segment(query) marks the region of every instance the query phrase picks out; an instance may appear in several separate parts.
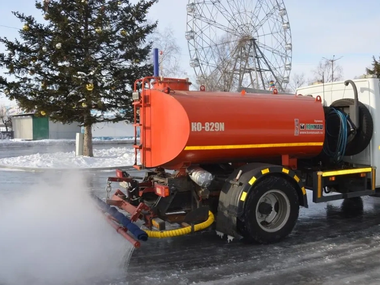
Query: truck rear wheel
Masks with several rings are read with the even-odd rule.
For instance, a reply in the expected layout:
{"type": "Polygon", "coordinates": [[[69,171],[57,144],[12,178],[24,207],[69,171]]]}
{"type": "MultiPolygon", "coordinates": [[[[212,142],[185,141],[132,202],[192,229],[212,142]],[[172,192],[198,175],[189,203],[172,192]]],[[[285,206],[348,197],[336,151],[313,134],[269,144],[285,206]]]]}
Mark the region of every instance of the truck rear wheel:
{"type": "Polygon", "coordinates": [[[279,241],[291,233],[297,221],[299,213],[299,202],[296,190],[285,178],[277,176],[269,176],[260,181],[250,192],[245,202],[244,215],[244,220],[241,224],[242,226],[241,230],[242,234],[247,240],[262,243],[271,243],[279,241]]]}

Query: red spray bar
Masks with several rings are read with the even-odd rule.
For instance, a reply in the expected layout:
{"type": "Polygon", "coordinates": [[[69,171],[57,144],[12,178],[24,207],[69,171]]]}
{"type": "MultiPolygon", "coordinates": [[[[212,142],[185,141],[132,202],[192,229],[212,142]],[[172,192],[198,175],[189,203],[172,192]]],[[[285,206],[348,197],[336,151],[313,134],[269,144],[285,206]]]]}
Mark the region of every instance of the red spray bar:
{"type": "Polygon", "coordinates": [[[141,244],[139,243],[141,242],[137,241],[130,236],[127,232],[127,229],[119,225],[115,219],[112,216],[105,214],[107,222],[122,236],[132,244],[135,248],[139,248],[141,244]]]}

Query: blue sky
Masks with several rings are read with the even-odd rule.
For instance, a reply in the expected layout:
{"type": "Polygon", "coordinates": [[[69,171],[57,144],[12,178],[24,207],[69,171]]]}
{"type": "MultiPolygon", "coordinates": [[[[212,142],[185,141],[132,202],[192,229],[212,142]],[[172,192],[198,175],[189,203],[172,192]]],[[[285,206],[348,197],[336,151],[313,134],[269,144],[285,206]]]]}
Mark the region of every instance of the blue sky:
{"type": "MultiPolygon", "coordinates": [[[[357,1],[350,0],[284,0],[291,26],[293,51],[292,56],[292,73],[304,73],[308,79],[313,76],[312,71],[323,57],[331,59],[334,54],[336,58],[341,58],[337,62],[343,69],[344,79],[349,79],[365,73],[365,68],[370,66],[374,55],[377,59],[380,55],[380,0],[374,0],[357,1]]],[[[181,66],[191,72],[186,40],[184,36],[186,29],[186,10],[187,0],[161,0],[152,8],[148,18],[159,20],[159,29],[172,28],[178,44],[181,48],[181,66]]],[[[42,19],[40,12],[35,9],[33,0],[14,0],[10,1],[3,1],[0,13],[0,36],[6,36],[13,39],[18,33],[17,28],[22,28],[22,24],[10,13],[14,10],[30,14],[42,19]]],[[[0,104],[5,97],[0,93],[0,104]]]]}

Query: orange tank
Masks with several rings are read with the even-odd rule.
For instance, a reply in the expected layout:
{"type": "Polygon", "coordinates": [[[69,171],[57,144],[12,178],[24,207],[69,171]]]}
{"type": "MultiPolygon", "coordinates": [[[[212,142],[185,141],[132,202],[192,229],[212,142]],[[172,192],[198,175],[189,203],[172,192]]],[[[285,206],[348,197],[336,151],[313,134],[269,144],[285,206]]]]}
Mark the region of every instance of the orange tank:
{"type": "Polygon", "coordinates": [[[323,106],[320,99],[307,96],[274,94],[253,94],[217,92],[200,92],[188,91],[188,83],[184,81],[182,86],[177,81],[176,86],[178,90],[168,89],[169,84],[156,84],[154,89],[143,89],[139,103],[141,132],[140,144],[141,162],[142,166],[148,168],[161,166],[167,169],[178,169],[190,164],[207,163],[247,162],[268,157],[277,157],[286,156],[293,158],[314,157],[322,151],[325,134],[325,123],[323,106]]]}

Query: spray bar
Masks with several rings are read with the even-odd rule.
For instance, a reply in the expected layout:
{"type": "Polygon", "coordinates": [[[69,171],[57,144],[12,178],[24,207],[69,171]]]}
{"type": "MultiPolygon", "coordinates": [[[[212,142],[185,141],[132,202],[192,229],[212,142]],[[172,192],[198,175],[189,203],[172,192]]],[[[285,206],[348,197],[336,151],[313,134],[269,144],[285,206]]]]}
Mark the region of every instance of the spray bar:
{"type": "Polygon", "coordinates": [[[136,224],[132,223],[130,219],[116,209],[116,208],[112,207],[104,202],[95,195],[91,195],[97,204],[100,209],[104,212],[108,214],[107,217],[107,221],[112,223],[111,225],[125,238],[133,244],[138,245],[135,243],[141,244],[134,240],[131,236],[127,234],[127,230],[134,235],[138,240],[147,241],[148,237],[147,233],[139,228],[136,224]],[[122,227],[114,223],[116,222],[122,225],[122,227]]]}
{"type": "Polygon", "coordinates": [[[139,243],[141,242],[137,241],[130,236],[125,228],[120,226],[116,220],[111,216],[106,214],[106,219],[109,224],[121,235],[132,244],[135,248],[139,248],[141,244],[139,243]]]}

